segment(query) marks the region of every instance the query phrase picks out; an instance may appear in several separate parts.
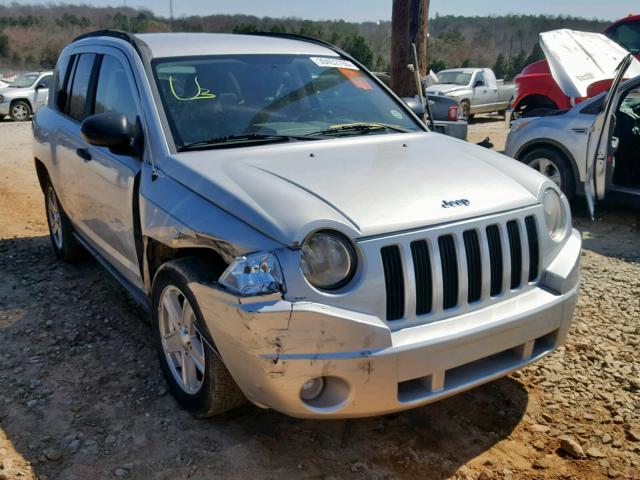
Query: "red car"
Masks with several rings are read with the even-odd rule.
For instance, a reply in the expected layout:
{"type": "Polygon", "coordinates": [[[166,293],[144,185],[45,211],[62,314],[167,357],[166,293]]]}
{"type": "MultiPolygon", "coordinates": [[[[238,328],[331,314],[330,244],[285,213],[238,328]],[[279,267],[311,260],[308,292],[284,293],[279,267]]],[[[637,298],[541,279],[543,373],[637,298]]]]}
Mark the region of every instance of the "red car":
{"type": "MultiPolygon", "coordinates": [[[[525,67],[521,73],[515,78],[516,88],[515,98],[512,104],[512,108],[516,117],[525,113],[529,115],[540,115],[544,110],[557,109],[569,109],[575,104],[592,97],[608,88],[611,81],[596,82],[589,88],[588,97],[571,99],[564,94],[552,77],[546,60],[540,60],[525,67]]],[[[617,21],[606,29],[604,34],[631,52],[640,60],[640,15],[631,15],[617,21]]]]}

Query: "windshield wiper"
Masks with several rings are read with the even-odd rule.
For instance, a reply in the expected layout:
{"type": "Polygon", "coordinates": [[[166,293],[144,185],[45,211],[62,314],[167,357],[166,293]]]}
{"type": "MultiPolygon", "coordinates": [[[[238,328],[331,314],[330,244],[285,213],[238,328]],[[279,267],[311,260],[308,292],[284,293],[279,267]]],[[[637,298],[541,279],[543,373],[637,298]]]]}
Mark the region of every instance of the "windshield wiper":
{"type": "Polygon", "coordinates": [[[312,137],[326,135],[348,133],[365,133],[378,130],[389,130],[402,133],[410,133],[411,131],[401,127],[389,124],[379,123],[357,122],[359,123],[353,123],[341,125],[335,125],[319,131],[307,134],[308,137],[312,137]]]}
{"type": "Polygon", "coordinates": [[[202,148],[214,148],[218,146],[233,144],[242,144],[256,141],[261,142],[285,142],[293,140],[319,140],[316,138],[311,138],[306,136],[267,134],[252,133],[248,134],[232,135],[201,140],[186,144],[178,148],[179,152],[202,148]]]}

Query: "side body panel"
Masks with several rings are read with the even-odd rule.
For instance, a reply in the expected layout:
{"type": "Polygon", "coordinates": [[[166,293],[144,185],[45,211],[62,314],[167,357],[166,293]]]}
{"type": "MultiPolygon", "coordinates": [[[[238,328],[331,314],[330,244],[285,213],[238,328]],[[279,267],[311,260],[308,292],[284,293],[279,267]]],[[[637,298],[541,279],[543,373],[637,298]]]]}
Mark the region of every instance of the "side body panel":
{"type": "Polygon", "coordinates": [[[518,124],[514,125],[507,138],[505,154],[516,159],[521,159],[523,155],[533,147],[550,145],[554,146],[561,145],[568,155],[575,163],[579,181],[584,182],[586,175],[587,144],[589,132],[595,119],[594,115],[581,114],[575,110],[564,115],[536,118],[530,120],[524,119],[524,125],[520,129],[518,124]]]}

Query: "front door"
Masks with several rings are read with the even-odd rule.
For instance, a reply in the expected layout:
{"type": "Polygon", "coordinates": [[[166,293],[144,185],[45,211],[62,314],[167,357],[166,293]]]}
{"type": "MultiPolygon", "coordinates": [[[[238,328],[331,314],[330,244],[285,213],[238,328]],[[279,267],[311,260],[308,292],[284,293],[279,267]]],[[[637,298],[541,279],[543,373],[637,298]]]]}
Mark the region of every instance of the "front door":
{"type": "Polygon", "coordinates": [[[472,113],[483,113],[489,111],[493,105],[497,102],[497,87],[495,91],[489,83],[483,70],[476,73],[473,83],[474,87],[473,100],[473,104],[471,109],[472,113]]]}
{"type": "Polygon", "coordinates": [[[49,74],[41,77],[37,83],[34,98],[34,114],[42,107],[47,104],[53,75],[49,74]]]}
{"type": "Polygon", "coordinates": [[[602,112],[597,116],[589,135],[587,154],[587,175],[585,185],[585,192],[589,210],[593,219],[595,212],[595,203],[605,197],[608,181],[613,173],[615,149],[619,140],[613,137],[616,119],[614,110],[619,98],[619,87],[627,70],[634,59],[633,55],[629,54],[622,61],[618,67],[612,84],[604,103],[602,112]]]}

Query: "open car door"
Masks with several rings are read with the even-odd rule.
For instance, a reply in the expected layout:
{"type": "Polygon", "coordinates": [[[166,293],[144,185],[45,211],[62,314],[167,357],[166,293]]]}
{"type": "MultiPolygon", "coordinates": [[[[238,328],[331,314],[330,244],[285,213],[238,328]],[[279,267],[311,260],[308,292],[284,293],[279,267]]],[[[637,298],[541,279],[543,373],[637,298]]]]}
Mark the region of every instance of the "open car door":
{"type": "Polygon", "coordinates": [[[632,54],[628,54],[619,64],[612,84],[603,103],[602,111],[596,118],[589,134],[587,153],[587,175],[585,181],[585,193],[590,214],[593,220],[595,212],[595,203],[605,197],[607,187],[613,172],[615,151],[618,145],[618,139],[613,136],[616,123],[615,108],[619,97],[618,93],[625,74],[629,67],[635,59],[632,54]]]}
{"type": "Polygon", "coordinates": [[[587,168],[587,176],[585,180],[585,192],[590,213],[593,219],[595,211],[595,201],[604,198],[608,182],[613,172],[614,153],[617,146],[617,140],[612,136],[616,125],[614,112],[620,84],[624,78],[632,78],[640,75],[640,62],[621,46],[602,34],[563,29],[540,33],[540,44],[548,62],[552,76],[563,92],[572,99],[589,96],[589,87],[595,83],[614,79],[604,102],[602,112],[597,116],[589,135],[586,164],[587,168]]]}

